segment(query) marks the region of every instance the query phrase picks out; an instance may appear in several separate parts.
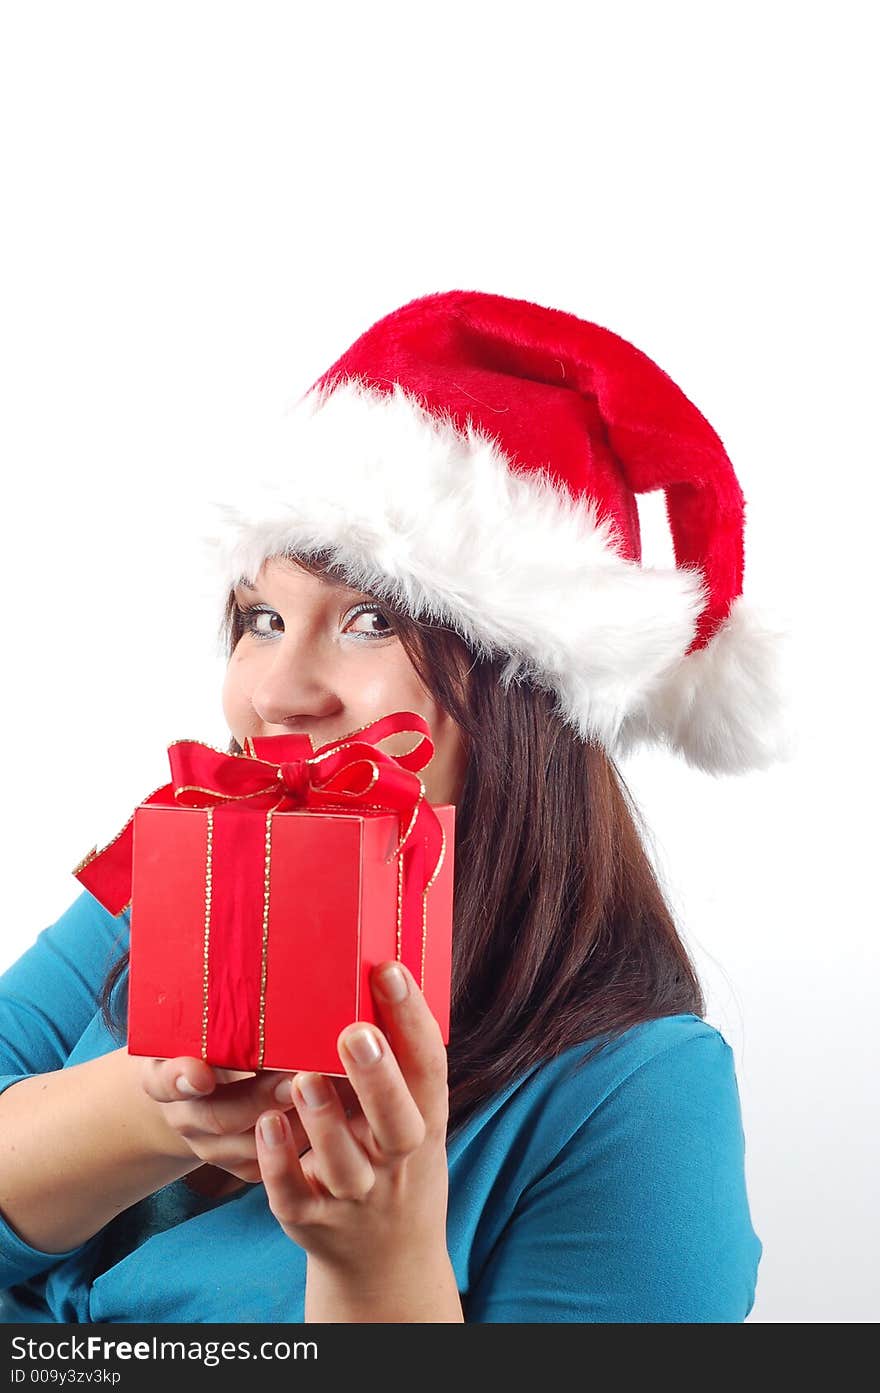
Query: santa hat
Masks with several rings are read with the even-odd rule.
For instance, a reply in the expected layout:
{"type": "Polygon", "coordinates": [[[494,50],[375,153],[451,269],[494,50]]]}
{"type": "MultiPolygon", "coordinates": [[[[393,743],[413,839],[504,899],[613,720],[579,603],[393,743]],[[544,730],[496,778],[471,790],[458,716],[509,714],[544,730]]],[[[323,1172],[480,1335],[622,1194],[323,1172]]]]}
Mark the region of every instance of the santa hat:
{"type": "Polygon", "coordinates": [[[502,683],[528,679],[555,694],[557,712],[581,735],[619,756],[643,744],[664,743],[706,773],[725,774],[765,767],[792,754],[780,660],[786,629],[743,598],[744,498],[728,455],[714,429],[671,379],[647,356],[617,334],[563,311],[493,294],[456,290],[417,298],[373,324],[302,396],[284,418],[279,455],[247,500],[217,503],[226,522],[220,541],[225,584],[255,577],[267,557],[328,551],[351,585],[395,604],[414,617],[453,627],[480,656],[505,656],[502,683]],[[643,567],[635,494],[664,490],[676,566],[643,567]]]}

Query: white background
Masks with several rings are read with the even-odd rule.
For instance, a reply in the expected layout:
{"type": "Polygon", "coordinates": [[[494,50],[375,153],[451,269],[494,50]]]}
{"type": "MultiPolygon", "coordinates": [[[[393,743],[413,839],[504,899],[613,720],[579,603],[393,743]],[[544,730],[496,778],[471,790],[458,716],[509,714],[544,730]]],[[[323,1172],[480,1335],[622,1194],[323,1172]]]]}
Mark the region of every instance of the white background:
{"type": "MultiPolygon", "coordinates": [[[[3,546],[3,914],[0,969],[13,961],[80,891],[69,870],[84,852],[116,831],[141,796],[166,780],[165,744],[184,735],[225,743],[215,631],[220,598],[205,567],[206,504],[259,464],[248,443],[373,321],[420,293],[464,287],[531,299],[607,325],[653,356],[708,416],[729,449],[748,502],[745,593],[788,614],[797,638],[800,756],[772,772],[715,780],[668,756],[640,754],[622,768],[653,832],[657,860],[709,994],[709,1017],[736,1049],[754,1224],[765,1246],[753,1322],[852,1322],[876,1320],[878,1126],[875,1041],[877,956],[874,690],[877,434],[877,313],[873,71],[868,4],[445,4],[42,3],[5,4],[0,39],[3,546]]],[[[659,493],[641,501],[648,563],[672,558],[659,493]]]]}

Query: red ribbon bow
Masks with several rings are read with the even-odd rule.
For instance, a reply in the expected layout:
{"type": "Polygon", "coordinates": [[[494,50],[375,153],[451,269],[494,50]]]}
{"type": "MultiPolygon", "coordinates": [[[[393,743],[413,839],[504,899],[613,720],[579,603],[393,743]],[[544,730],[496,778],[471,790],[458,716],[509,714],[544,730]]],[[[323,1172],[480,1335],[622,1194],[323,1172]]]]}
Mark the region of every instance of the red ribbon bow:
{"type": "MultiPolygon", "coordinates": [[[[231,755],[196,741],[180,740],[167,747],[173,781],[154,791],[139,805],[176,802],[186,806],[204,808],[244,800],[254,807],[283,811],[295,808],[340,808],[397,813],[405,830],[389,861],[401,853],[414,832],[425,839],[426,865],[433,867],[419,894],[433,882],[444,855],[444,832],[426,797],[424,784],[417,774],[433,757],[434,747],[426,720],[414,712],[395,712],[350,734],[364,738],[329,742],[313,752],[307,735],[248,738],[244,754],[231,755]],[[420,731],[420,742],[404,755],[392,756],[375,748],[375,742],[395,733],[420,731]]],[[[74,876],[115,916],[131,902],[134,813],[116,837],[99,852],[95,846],[73,871],[74,876]]]]}

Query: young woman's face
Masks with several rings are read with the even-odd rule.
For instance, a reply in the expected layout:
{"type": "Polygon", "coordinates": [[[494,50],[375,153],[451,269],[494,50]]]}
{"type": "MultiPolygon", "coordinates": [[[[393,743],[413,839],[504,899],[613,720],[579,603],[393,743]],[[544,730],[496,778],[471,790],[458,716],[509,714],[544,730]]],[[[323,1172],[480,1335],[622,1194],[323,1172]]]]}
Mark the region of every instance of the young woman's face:
{"type": "MultiPolygon", "coordinates": [[[[430,803],[457,804],[464,779],[467,747],[459,728],[424,687],[398,638],[364,593],[310,574],[287,558],[269,558],[256,578],[254,591],[237,585],[234,596],[243,616],[244,631],[230,659],[223,688],[223,710],[231,733],[241,746],[245,738],[289,734],[308,734],[315,749],[396,710],[412,710],[427,720],[435,748],[433,759],[420,773],[430,803]]],[[[414,735],[399,734],[382,741],[378,747],[392,755],[403,753],[415,744],[414,735]]]]}

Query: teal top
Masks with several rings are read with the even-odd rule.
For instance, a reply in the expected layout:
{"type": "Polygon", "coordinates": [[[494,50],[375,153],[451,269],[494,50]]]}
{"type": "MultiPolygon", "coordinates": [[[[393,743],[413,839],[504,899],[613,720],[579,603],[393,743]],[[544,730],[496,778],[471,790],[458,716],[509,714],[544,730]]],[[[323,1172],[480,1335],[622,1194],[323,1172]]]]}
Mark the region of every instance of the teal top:
{"type": "MultiPolygon", "coordinates": [[[[491,1098],[449,1142],[448,1247],[468,1322],[743,1322],[752,1307],[762,1246],[752,1227],[744,1177],[744,1139],[732,1051],[719,1032],[692,1014],[661,1018],[630,1029],[578,1069],[585,1043],[531,1069],[491,1098]]],[[[303,1322],[306,1255],[283,1231],[269,1209],[262,1183],[214,1200],[197,1195],[179,1179],[120,1214],[82,1246],[50,1254],[29,1246],[0,1215],[0,1322],[303,1322]]],[[[128,946],[128,915],[115,919],[85,890],[0,979],[0,1091],[28,1076],[74,1065],[119,1047],[102,1022],[96,996],[109,967],[128,946]]]]}

